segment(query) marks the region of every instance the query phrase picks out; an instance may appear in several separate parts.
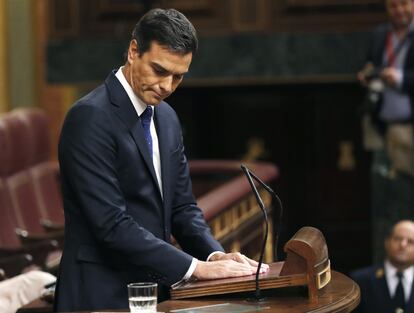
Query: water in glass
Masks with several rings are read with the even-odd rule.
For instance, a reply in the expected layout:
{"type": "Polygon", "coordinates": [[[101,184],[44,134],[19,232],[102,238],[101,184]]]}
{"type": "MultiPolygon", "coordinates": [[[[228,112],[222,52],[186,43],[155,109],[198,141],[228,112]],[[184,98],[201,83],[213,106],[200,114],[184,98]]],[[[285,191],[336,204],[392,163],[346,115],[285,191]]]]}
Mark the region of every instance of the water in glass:
{"type": "Polygon", "coordinates": [[[156,313],[157,299],[157,283],[142,282],[144,283],[133,283],[128,285],[128,290],[130,313],[156,313]]]}

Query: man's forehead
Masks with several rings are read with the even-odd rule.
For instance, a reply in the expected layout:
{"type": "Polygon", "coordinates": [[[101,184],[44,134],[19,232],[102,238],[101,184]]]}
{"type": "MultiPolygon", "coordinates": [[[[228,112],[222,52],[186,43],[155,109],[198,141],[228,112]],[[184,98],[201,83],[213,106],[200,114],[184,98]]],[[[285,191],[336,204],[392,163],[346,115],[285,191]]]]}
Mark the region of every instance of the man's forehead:
{"type": "Polygon", "coordinates": [[[162,68],[175,74],[182,74],[187,72],[191,62],[192,58],[192,52],[185,54],[174,52],[167,48],[155,43],[156,44],[151,44],[150,49],[145,53],[144,58],[151,64],[162,68]]]}
{"type": "Polygon", "coordinates": [[[403,235],[409,237],[414,238],[414,223],[408,222],[402,222],[404,223],[397,224],[394,229],[393,232],[393,236],[399,236],[403,235]]]}

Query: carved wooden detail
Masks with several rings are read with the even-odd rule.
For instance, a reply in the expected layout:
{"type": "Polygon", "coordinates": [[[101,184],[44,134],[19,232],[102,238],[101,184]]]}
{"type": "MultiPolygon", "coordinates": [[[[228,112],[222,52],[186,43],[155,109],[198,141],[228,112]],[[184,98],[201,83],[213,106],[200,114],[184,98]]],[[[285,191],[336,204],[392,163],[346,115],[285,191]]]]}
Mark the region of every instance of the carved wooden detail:
{"type": "Polygon", "coordinates": [[[49,0],[49,8],[51,13],[50,24],[50,33],[53,38],[82,37],[128,37],[131,30],[139,18],[148,10],[155,7],[174,8],[184,13],[193,23],[201,35],[229,34],[250,31],[307,31],[354,31],[372,29],[372,27],[386,18],[382,0],[285,0],[278,1],[266,0],[196,0],[91,0],[87,1],[75,0],[49,0]]]}
{"type": "Polygon", "coordinates": [[[351,6],[350,5],[354,6],[369,5],[373,4],[376,5],[381,5],[383,1],[381,0],[334,0],[336,1],[328,0],[285,0],[287,6],[292,7],[313,7],[317,6],[326,7],[351,6]]]}
{"type": "Polygon", "coordinates": [[[267,0],[232,0],[232,16],[231,14],[233,30],[237,32],[244,31],[250,31],[265,30],[267,25],[267,13],[268,9],[267,0]]]}
{"type": "Polygon", "coordinates": [[[231,24],[229,19],[230,5],[230,1],[208,0],[191,1],[185,0],[140,0],[91,0],[87,1],[75,0],[49,0],[50,22],[50,34],[52,38],[68,38],[113,36],[118,37],[129,37],[130,32],[136,23],[143,14],[150,9],[158,7],[167,8],[174,8],[184,13],[193,23],[201,34],[208,30],[209,32],[222,31],[229,28],[231,24]]]}
{"type": "Polygon", "coordinates": [[[79,13],[80,13],[78,0],[49,0],[48,4],[50,8],[49,10],[50,22],[50,33],[49,31],[51,37],[62,38],[76,36],[79,32],[79,13]]]}
{"type": "Polygon", "coordinates": [[[112,16],[116,14],[125,14],[129,15],[134,12],[141,12],[145,10],[147,5],[145,1],[123,0],[91,0],[87,2],[90,2],[95,7],[100,16],[108,15],[112,16]]]}
{"type": "Polygon", "coordinates": [[[314,32],[355,31],[362,31],[371,30],[377,24],[386,20],[386,16],[384,10],[382,0],[338,0],[334,1],[326,0],[285,0],[283,1],[271,1],[271,9],[269,10],[271,15],[271,23],[270,28],[275,31],[286,31],[293,32],[297,31],[314,32]]]}
{"type": "MultiPolygon", "coordinates": [[[[210,220],[209,223],[214,237],[222,243],[226,250],[234,252],[241,251],[252,258],[257,259],[260,251],[258,242],[261,242],[264,235],[263,218],[261,210],[258,206],[254,195],[250,194],[239,202],[228,208],[210,220]]],[[[269,222],[269,230],[267,244],[265,250],[264,262],[272,262],[274,253],[272,229],[273,231],[272,213],[270,209],[268,214],[269,222]]],[[[266,207],[271,208],[271,204],[272,200],[270,195],[262,188],[258,190],[266,207]]]]}

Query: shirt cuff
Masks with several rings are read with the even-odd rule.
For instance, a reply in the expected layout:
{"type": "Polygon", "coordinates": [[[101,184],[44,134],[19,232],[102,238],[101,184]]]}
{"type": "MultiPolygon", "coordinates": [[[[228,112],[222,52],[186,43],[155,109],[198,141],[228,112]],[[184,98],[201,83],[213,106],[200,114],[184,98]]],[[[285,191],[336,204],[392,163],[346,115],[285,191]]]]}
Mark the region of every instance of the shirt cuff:
{"type": "Polygon", "coordinates": [[[212,256],[219,253],[224,254],[226,254],[224,252],[220,251],[215,251],[213,252],[208,256],[206,261],[208,262],[212,256]]]}
{"type": "Polygon", "coordinates": [[[193,257],[191,264],[183,278],[179,281],[175,283],[170,287],[173,288],[181,283],[186,281],[190,279],[196,268],[198,261],[197,259],[193,257]]]}
{"type": "Polygon", "coordinates": [[[399,91],[400,89],[401,91],[403,82],[404,74],[402,70],[397,70],[396,72],[397,76],[396,83],[396,87],[399,91]]]}
{"type": "Polygon", "coordinates": [[[186,281],[186,280],[190,279],[190,278],[194,272],[196,268],[198,261],[197,259],[193,257],[192,262],[188,270],[184,276],[182,280],[186,281]]]}

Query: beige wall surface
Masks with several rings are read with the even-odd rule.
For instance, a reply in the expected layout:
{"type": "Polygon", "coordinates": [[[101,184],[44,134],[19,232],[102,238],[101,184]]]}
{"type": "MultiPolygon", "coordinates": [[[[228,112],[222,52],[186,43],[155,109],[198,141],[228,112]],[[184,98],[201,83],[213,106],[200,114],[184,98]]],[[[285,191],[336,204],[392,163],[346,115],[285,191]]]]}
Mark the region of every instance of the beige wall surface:
{"type": "Polygon", "coordinates": [[[19,107],[32,106],[36,104],[35,79],[35,64],[34,33],[33,4],[33,0],[0,0],[6,2],[7,30],[6,29],[7,39],[8,71],[8,80],[10,100],[9,109],[19,107]]]}
{"type": "Polygon", "coordinates": [[[8,76],[7,48],[7,31],[6,8],[6,0],[0,0],[0,112],[4,112],[8,110],[9,104],[8,76]]]}

